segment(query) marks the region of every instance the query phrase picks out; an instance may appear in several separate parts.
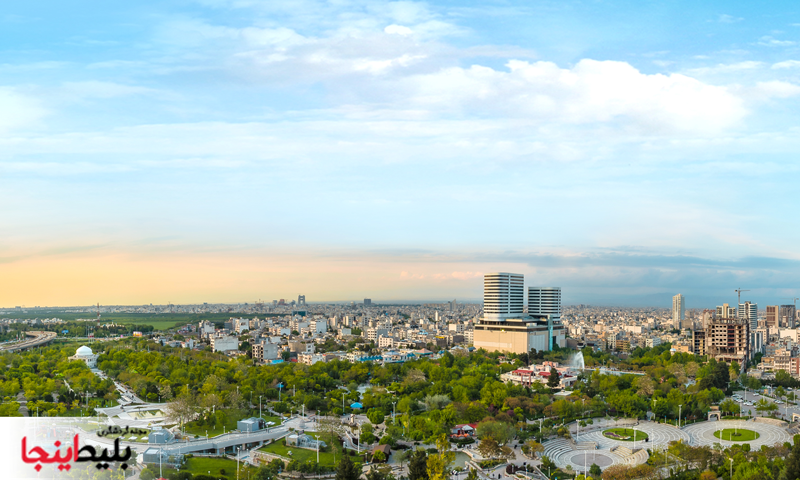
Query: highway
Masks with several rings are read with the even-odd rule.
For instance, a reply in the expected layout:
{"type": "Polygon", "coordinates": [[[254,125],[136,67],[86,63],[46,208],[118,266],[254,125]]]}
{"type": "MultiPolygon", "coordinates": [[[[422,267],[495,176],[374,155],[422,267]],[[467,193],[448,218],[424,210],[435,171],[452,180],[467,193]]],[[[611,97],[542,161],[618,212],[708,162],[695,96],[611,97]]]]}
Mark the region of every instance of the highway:
{"type": "Polygon", "coordinates": [[[13,344],[5,345],[0,349],[3,351],[10,351],[10,352],[23,350],[44,345],[52,341],[56,338],[57,334],[56,332],[31,331],[26,332],[26,336],[34,338],[27,339],[21,342],[13,344]]]}

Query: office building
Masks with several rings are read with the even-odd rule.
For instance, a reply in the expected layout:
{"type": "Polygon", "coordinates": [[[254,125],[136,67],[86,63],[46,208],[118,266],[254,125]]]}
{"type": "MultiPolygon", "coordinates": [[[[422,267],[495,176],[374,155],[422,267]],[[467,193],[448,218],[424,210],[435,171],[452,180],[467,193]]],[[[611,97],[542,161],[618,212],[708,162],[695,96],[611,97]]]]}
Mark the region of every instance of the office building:
{"type": "Polygon", "coordinates": [[[560,318],[561,314],[561,291],[560,287],[528,287],[528,315],[549,315],[560,318]]]}
{"type": "Polygon", "coordinates": [[[673,329],[679,329],[683,328],[685,319],[685,299],[683,295],[679,293],[673,297],[672,314],[673,329]]]}
{"type": "Polygon", "coordinates": [[[364,306],[371,306],[372,304],[372,303],[371,299],[367,298],[365,298],[363,302],[364,306]]]}
{"type": "Polygon", "coordinates": [[[504,273],[491,273],[484,276],[484,318],[493,321],[500,321],[510,318],[520,318],[523,314],[524,304],[524,278],[522,274],[504,273]]]}
{"type": "Polygon", "coordinates": [[[305,295],[298,295],[297,305],[306,305],[306,299],[305,295]]]}
{"type": "Polygon", "coordinates": [[[473,346],[491,351],[498,351],[518,353],[527,353],[534,349],[538,351],[550,351],[554,344],[564,348],[566,342],[566,331],[560,320],[560,288],[548,287],[533,287],[529,292],[529,298],[533,298],[533,306],[529,305],[527,315],[523,314],[524,279],[522,274],[502,273],[485,274],[484,283],[484,314],[473,330],[473,346]]]}

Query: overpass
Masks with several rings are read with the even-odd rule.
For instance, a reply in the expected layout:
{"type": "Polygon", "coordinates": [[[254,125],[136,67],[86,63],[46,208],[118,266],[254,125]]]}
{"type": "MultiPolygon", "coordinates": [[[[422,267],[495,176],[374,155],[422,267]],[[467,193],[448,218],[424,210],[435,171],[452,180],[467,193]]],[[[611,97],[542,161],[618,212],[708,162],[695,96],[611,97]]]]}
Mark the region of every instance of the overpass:
{"type": "Polygon", "coordinates": [[[56,332],[37,331],[30,331],[26,332],[26,337],[33,337],[20,342],[6,345],[0,348],[0,350],[10,352],[27,350],[27,349],[41,346],[51,342],[56,338],[57,334],[56,332]]]}

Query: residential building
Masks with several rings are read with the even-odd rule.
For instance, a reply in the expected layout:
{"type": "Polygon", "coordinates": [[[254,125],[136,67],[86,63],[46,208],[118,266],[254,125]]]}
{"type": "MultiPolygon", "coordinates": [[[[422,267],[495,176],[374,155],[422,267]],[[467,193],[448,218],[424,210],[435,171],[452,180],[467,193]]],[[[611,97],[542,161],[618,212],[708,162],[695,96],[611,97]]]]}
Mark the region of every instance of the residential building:
{"type": "Polygon", "coordinates": [[[238,350],[239,346],[238,338],[234,336],[220,335],[215,335],[210,338],[210,343],[211,347],[214,352],[222,352],[233,351],[238,350]]]}
{"type": "Polygon", "coordinates": [[[771,306],[766,306],[766,311],[765,324],[767,328],[775,328],[779,327],[780,315],[780,306],[776,305],[771,306]]]}

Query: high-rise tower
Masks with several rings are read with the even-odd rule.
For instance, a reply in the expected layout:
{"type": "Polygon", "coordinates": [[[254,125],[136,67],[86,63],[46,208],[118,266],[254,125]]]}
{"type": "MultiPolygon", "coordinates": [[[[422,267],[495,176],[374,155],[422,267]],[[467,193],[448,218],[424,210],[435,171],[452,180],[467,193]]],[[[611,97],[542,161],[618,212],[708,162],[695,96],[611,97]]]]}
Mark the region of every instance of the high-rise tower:
{"type": "Polygon", "coordinates": [[[757,313],[758,308],[756,303],[752,303],[748,301],[744,303],[740,303],[737,310],[737,318],[749,321],[751,331],[755,331],[757,327],[757,322],[758,318],[757,313]]]}
{"type": "Polygon", "coordinates": [[[528,287],[528,315],[549,315],[560,318],[561,310],[561,291],[560,287],[528,287]]]}
{"type": "Polygon", "coordinates": [[[672,312],[672,316],[673,328],[677,329],[681,329],[683,326],[685,318],[685,297],[679,293],[673,297],[672,312]]]}
{"type": "Polygon", "coordinates": [[[523,314],[524,288],[524,276],[521,274],[507,273],[502,272],[500,273],[489,273],[484,276],[484,319],[494,321],[501,321],[511,318],[520,318],[523,314]]]}

